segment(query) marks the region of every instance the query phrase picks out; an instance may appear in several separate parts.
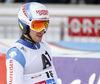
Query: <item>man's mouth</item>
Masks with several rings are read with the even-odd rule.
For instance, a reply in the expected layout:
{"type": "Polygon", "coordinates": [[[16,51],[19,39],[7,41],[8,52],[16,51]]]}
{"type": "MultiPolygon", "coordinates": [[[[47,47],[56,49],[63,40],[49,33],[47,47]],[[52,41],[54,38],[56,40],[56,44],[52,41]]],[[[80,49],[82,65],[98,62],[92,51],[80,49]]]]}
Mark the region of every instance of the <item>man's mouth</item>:
{"type": "Polygon", "coordinates": [[[38,37],[42,37],[42,35],[37,35],[38,37]]]}

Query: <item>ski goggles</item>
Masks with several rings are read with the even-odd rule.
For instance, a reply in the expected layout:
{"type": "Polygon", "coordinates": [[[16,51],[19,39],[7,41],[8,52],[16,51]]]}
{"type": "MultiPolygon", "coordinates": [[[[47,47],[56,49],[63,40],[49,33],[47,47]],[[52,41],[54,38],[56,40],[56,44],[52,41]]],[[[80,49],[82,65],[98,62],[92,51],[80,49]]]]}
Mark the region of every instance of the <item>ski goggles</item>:
{"type": "Polygon", "coordinates": [[[30,24],[31,29],[32,29],[38,32],[44,29],[47,30],[49,24],[49,20],[32,20],[31,25],[30,24]]]}

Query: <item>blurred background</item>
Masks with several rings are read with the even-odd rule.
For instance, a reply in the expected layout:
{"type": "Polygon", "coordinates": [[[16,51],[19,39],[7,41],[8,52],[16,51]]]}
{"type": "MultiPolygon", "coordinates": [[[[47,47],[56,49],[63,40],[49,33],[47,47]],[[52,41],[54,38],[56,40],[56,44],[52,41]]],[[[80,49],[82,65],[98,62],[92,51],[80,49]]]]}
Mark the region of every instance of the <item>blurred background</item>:
{"type": "Polygon", "coordinates": [[[42,3],[48,8],[50,15],[50,24],[47,32],[44,36],[43,39],[48,42],[52,50],[53,54],[54,64],[57,71],[58,77],[61,79],[62,83],[60,84],[100,84],[99,79],[99,75],[100,68],[98,68],[96,67],[100,65],[100,52],[99,54],[100,48],[100,0],[0,0],[1,4],[0,2],[0,66],[3,66],[4,68],[0,70],[0,84],[6,84],[6,72],[5,63],[5,57],[8,49],[20,38],[21,34],[20,27],[19,29],[18,22],[18,18],[17,16],[20,8],[24,3],[29,2],[38,2],[42,3]],[[66,67],[65,65],[66,62],[66,67]],[[2,61],[3,59],[3,63],[2,61]],[[58,64],[59,62],[59,66],[58,64]],[[2,73],[3,71],[3,75],[2,73]],[[74,77],[73,75],[74,73],[74,77]]]}
{"type": "Polygon", "coordinates": [[[18,25],[17,16],[19,10],[22,5],[26,2],[32,2],[30,1],[40,2],[44,4],[45,4],[49,11],[50,15],[50,24],[47,33],[48,34],[44,36],[44,40],[48,41],[49,42],[62,41],[60,40],[69,41],[87,42],[94,42],[99,43],[100,41],[99,36],[100,38],[100,33],[99,35],[100,29],[99,31],[100,25],[100,13],[99,9],[100,5],[99,6],[100,0],[24,0],[1,0],[0,7],[0,39],[18,39],[20,37],[21,33],[21,32],[18,25]]]}

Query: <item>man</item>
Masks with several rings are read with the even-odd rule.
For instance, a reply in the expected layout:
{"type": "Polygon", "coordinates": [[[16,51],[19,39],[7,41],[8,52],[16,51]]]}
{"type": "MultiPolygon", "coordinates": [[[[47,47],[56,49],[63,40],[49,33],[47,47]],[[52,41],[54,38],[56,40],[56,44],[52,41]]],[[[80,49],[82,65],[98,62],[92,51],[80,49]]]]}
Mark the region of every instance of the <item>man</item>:
{"type": "Polygon", "coordinates": [[[22,6],[18,14],[18,22],[20,27],[22,31],[22,35],[20,39],[16,42],[12,48],[11,47],[7,53],[6,59],[7,73],[7,84],[58,84],[57,80],[57,76],[54,68],[51,56],[51,51],[48,44],[44,41],[43,42],[42,38],[45,32],[46,33],[49,23],[49,15],[48,11],[45,6],[39,3],[34,2],[30,2],[22,6]]]}

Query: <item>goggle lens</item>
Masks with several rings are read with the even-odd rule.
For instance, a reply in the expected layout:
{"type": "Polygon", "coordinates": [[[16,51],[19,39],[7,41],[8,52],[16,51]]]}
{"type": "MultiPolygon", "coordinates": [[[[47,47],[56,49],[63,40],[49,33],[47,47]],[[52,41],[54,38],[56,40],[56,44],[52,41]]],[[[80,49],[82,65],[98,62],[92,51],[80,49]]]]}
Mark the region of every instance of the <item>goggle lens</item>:
{"type": "Polygon", "coordinates": [[[31,24],[31,28],[36,31],[41,31],[42,29],[46,29],[47,30],[49,24],[49,20],[33,20],[31,24]]]}

